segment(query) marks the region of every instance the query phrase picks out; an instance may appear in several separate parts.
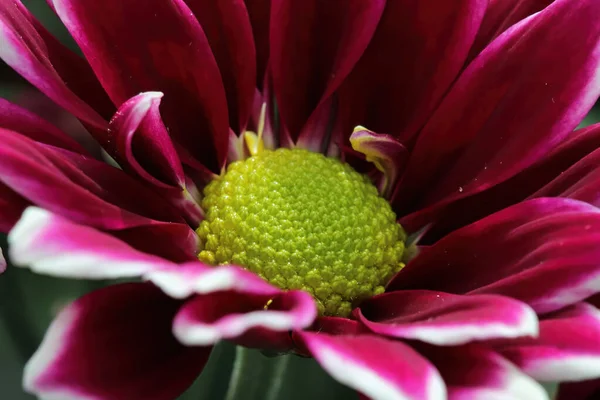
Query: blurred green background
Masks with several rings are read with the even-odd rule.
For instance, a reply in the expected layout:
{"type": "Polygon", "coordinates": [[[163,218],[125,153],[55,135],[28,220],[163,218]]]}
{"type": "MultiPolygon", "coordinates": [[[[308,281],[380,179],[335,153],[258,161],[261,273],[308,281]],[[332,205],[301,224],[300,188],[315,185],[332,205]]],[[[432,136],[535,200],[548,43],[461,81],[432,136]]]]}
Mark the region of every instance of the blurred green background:
{"type": "MultiPolygon", "coordinates": [[[[0,278],[0,399],[21,400],[34,398],[23,393],[21,386],[22,369],[25,362],[36,348],[55,313],[63,306],[81,295],[101,286],[106,283],[56,279],[32,274],[26,270],[11,268],[0,278]]],[[[252,356],[259,372],[260,368],[272,372],[287,364],[284,379],[286,384],[267,400],[284,399],[350,399],[357,398],[352,392],[333,381],[311,360],[292,356],[285,359],[268,359],[257,353],[252,356]]],[[[205,371],[192,388],[181,398],[187,400],[212,400],[224,398],[230,379],[235,351],[234,346],[226,343],[217,346],[205,371]]],[[[47,100],[4,64],[0,62],[0,96],[35,110],[46,109],[47,100]]],[[[44,24],[51,31],[69,46],[76,50],[75,45],[60,22],[48,7],[45,0],[21,0],[44,24]]],[[[43,116],[50,119],[62,128],[77,132],[82,130],[77,121],[52,108],[49,115],[47,110],[43,116]]],[[[268,398],[268,389],[273,387],[273,382],[266,379],[255,379],[248,389],[247,396],[238,398],[253,400],[249,393],[253,390],[260,394],[255,399],[268,398]]],[[[582,126],[600,121],[600,106],[597,105],[583,122],[582,126]]],[[[0,246],[6,251],[5,237],[0,237],[0,246]]]]}

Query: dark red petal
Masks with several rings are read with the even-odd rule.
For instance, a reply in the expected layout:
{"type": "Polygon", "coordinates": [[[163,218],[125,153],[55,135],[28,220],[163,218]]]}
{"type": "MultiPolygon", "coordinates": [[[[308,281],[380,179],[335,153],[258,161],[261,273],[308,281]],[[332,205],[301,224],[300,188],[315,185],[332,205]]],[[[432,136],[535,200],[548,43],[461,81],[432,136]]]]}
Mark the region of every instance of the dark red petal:
{"type": "Polygon", "coordinates": [[[242,133],[246,126],[254,99],[256,78],[256,55],[250,19],[243,0],[184,0],[198,20],[207,37],[221,74],[227,97],[230,125],[237,133],[242,133]]]}
{"type": "Polygon", "coordinates": [[[329,1],[309,0],[298,1],[290,0],[284,0],[271,3],[270,36],[270,69],[273,79],[273,87],[283,124],[294,140],[298,137],[304,125],[318,105],[336,90],[363,53],[375,30],[385,4],[385,0],[333,0],[329,1]]]}
{"type": "Polygon", "coordinates": [[[180,303],[167,297],[150,284],[131,283],[111,286],[91,293],[81,298],[61,312],[50,327],[42,344],[25,368],[24,385],[28,392],[46,398],[80,398],[172,400],[183,392],[201,372],[212,348],[187,348],[178,343],[171,333],[171,321],[180,303]]]}
{"type": "Polygon", "coordinates": [[[406,146],[425,122],[461,69],[480,25],[487,3],[483,0],[399,0],[388,2],[374,36],[363,56],[342,86],[339,93],[341,118],[344,120],[342,130],[346,138],[357,124],[374,131],[385,132],[396,136],[406,146]]]}
{"type": "Polygon", "coordinates": [[[474,58],[492,41],[511,26],[525,18],[541,10],[555,0],[491,0],[488,6],[482,23],[469,55],[469,61],[474,58]]]}
{"type": "Polygon", "coordinates": [[[173,137],[195,157],[214,171],[219,171],[226,157],[228,137],[228,121],[227,102],[220,73],[203,30],[191,11],[182,0],[146,0],[142,6],[136,0],[111,0],[90,2],[82,0],[52,0],[57,12],[81,48],[114,103],[119,106],[128,99],[143,91],[160,91],[165,94],[162,115],[173,137]]]}
{"type": "Polygon", "coordinates": [[[5,0],[0,2],[0,40],[3,44],[0,48],[0,57],[26,79],[57,103],[91,126],[102,129],[106,128],[106,120],[114,110],[86,61],[66,48],[43,27],[29,12],[19,0],[5,0]]]}
{"type": "Polygon", "coordinates": [[[595,0],[558,0],[542,12],[521,22],[496,39],[464,72],[420,134],[409,162],[399,197],[405,211],[430,205],[443,207],[450,202],[485,190],[508,179],[539,160],[571,132],[581,120],[600,94],[600,19],[595,17],[600,14],[600,3],[595,0]],[[568,51],[569,57],[556,56],[568,51]]]}
{"type": "Polygon", "coordinates": [[[528,304],[538,312],[549,312],[577,302],[598,292],[600,275],[600,246],[600,211],[589,204],[569,199],[543,198],[520,203],[451,233],[433,245],[425,249],[393,278],[387,289],[422,289],[443,291],[451,293],[481,293],[500,294],[520,300],[528,304]]]}
{"type": "Polygon", "coordinates": [[[256,86],[261,89],[263,88],[263,84],[265,77],[269,55],[269,39],[270,17],[271,0],[245,0],[246,7],[250,18],[254,39],[256,52],[257,72],[257,79],[256,86]]]}

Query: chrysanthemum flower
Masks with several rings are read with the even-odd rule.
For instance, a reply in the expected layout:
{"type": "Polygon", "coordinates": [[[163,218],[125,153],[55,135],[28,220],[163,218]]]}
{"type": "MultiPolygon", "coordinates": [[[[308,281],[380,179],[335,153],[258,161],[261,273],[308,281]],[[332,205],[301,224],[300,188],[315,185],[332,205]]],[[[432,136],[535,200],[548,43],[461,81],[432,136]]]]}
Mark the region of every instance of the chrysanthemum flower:
{"type": "Polygon", "coordinates": [[[600,94],[600,2],[593,0],[522,1],[436,0],[245,0],[51,0],[51,4],[80,47],[85,59],[62,47],[17,0],[0,0],[0,56],[31,83],[83,122],[114,164],[92,158],[81,146],[47,122],[5,101],[0,104],[0,228],[9,231],[11,261],[41,273],[74,278],[142,278],[141,282],[115,284],[82,297],[60,313],[25,370],[25,389],[47,399],[173,399],[201,372],[214,344],[224,339],[246,347],[314,357],[332,377],[372,399],[546,398],[539,381],[582,381],[600,377],[600,310],[584,300],[600,292],[600,214],[598,210],[600,126],[573,131],[600,94]]]}

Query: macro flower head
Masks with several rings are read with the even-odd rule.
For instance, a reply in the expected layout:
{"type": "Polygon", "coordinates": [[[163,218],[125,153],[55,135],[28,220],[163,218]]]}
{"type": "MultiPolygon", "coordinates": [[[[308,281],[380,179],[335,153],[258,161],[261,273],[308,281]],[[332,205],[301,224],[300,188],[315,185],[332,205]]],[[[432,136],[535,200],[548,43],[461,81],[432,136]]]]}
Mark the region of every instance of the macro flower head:
{"type": "MultiPolygon", "coordinates": [[[[600,126],[575,129],[600,96],[600,2],[595,0],[49,0],[83,55],[59,43],[18,0],[0,0],[0,57],[41,92],[79,119],[103,152],[95,156],[51,123],[7,101],[0,100],[0,229],[9,233],[9,257],[13,264],[38,273],[84,279],[127,279],[87,294],[62,310],[24,370],[24,388],[43,399],[176,399],[202,371],[214,345],[223,340],[270,353],[313,357],[334,378],[369,399],[544,399],[548,397],[539,382],[570,382],[560,389],[565,398],[584,387],[577,382],[600,378],[600,126]]],[[[591,397],[596,383],[585,382],[591,397]]]]}

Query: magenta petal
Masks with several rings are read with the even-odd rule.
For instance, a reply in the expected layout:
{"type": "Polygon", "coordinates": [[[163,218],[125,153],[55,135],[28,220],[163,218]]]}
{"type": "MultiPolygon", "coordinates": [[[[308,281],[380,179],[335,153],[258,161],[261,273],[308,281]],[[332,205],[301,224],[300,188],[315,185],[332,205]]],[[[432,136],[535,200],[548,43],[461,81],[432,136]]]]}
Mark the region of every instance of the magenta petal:
{"type": "Polygon", "coordinates": [[[223,1],[205,0],[185,0],[185,2],[198,19],[206,35],[219,68],[227,96],[230,122],[230,126],[238,133],[242,133],[245,129],[253,102],[256,82],[256,55],[250,19],[243,0],[227,0],[223,1]]]}
{"type": "Polygon", "coordinates": [[[486,10],[484,18],[476,37],[475,41],[470,51],[469,60],[474,58],[491,42],[502,33],[513,25],[527,17],[541,10],[555,0],[496,0],[490,1],[486,10]]]}
{"type": "Polygon", "coordinates": [[[3,210],[0,214],[0,232],[7,233],[14,225],[17,222],[25,208],[31,205],[31,203],[21,196],[13,191],[12,189],[0,182],[0,210],[3,210]]]}
{"type": "Polygon", "coordinates": [[[507,399],[548,400],[547,394],[541,385],[521,371],[515,366],[491,350],[482,347],[470,345],[462,347],[444,348],[434,347],[420,348],[422,354],[436,366],[447,386],[449,400],[476,400],[507,399]]]}
{"type": "Polygon", "coordinates": [[[151,285],[134,283],[111,286],[88,294],[63,310],[51,325],[40,347],[26,365],[24,375],[24,386],[27,391],[46,399],[134,399],[171,400],[181,394],[201,372],[212,348],[188,348],[179,344],[171,334],[171,321],[180,303],[167,297],[151,285]]]}
{"type": "Polygon", "coordinates": [[[384,134],[377,134],[358,125],[350,137],[350,142],[353,149],[365,155],[367,161],[374,163],[378,170],[383,173],[383,179],[380,186],[380,193],[388,199],[399,178],[403,168],[408,158],[408,152],[406,148],[392,136],[384,134]]]}
{"type": "Polygon", "coordinates": [[[73,139],[61,131],[56,127],[47,121],[25,109],[22,108],[4,99],[0,99],[0,128],[16,131],[30,138],[35,141],[63,148],[74,152],[86,154],[87,152],[73,139]]]}
{"type": "Polygon", "coordinates": [[[430,363],[415,351],[405,344],[370,335],[334,336],[322,333],[299,332],[298,336],[317,361],[333,378],[346,385],[375,400],[391,400],[395,399],[420,400],[441,400],[446,399],[446,388],[443,381],[438,372],[430,363]]]}
{"type": "Polygon", "coordinates": [[[554,382],[587,380],[600,378],[600,311],[595,307],[586,303],[581,303],[548,316],[540,321],[540,337],[533,340],[523,339],[506,343],[498,348],[504,355],[537,380],[554,382]]]}
{"type": "Polygon", "coordinates": [[[458,230],[425,249],[392,279],[388,289],[424,289],[458,293],[500,294],[520,300],[532,306],[536,312],[549,312],[577,302],[598,292],[600,277],[600,249],[597,244],[600,239],[600,211],[589,204],[569,199],[542,198],[520,203],[458,230]]]}
{"type": "Polygon", "coordinates": [[[374,36],[363,56],[340,89],[340,112],[344,120],[342,129],[347,136],[356,125],[363,125],[377,132],[385,132],[399,138],[403,144],[407,145],[425,122],[461,69],[482,20],[487,1],[479,0],[446,0],[441,2],[437,0],[397,0],[388,1],[374,36]]]}
{"type": "Polygon", "coordinates": [[[98,278],[103,279],[139,276],[149,271],[167,266],[172,264],[158,257],[137,251],[115,238],[86,226],[78,225],[40,208],[30,207],[24,213],[21,219],[11,231],[8,237],[11,259],[15,265],[28,267],[37,272],[51,275],[84,278],[98,278]]]}
{"type": "Polygon", "coordinates": [[[384,294],[365,301],[355,312],[358,320],[375,333],[400,338],[416,340],[442,346],[465,344],[472,341],[538,335],[538,324],[535,312],[526,305],[506,297],[490,295],[472,295],[462,296],[440,292],[403,290],[384,294]]]}
{"type": "Polygon", "coordinates": [[[53,0],[56,11],[79,45],[114,103],[120,105],[140,92],[149,91],[159,91],[165,94],[162,115],[174,138],[196,158],[214,171],[219,171],[226,157],[228,136],[228,121],[227,102],[220,73],[206,37],[195,16],[182,0],[163,1],[159,0],[147,0],[142,7],[136,0],[110,0],[94,2],[79,0],[53,0]]]}
{"type": "Polygon", "coordinates": [[[284,0],[271,3],[270,36],[270,69],[272,73],[274,90],[283,124],[294,141],[298,138],[302,128],[318,105],[336,90],[358,60],[372,37],[385,5],[384,0],[360,0],[330,1],[308,0],[300,1],[284,0]]]}
{"type": "Polygon", "coordinates": [[[596,18],[600,11],[600,3],[595,0],[558,0],[543,11],[521,22],[500,36],[477,57],[460,77],[420,134],[410,159],[400,193],[411,194],[400,199],[405,210],[438,203],[439,208],[454,200],[480,192],[508,179],[531,165],[545,155],[576,127],[600,95],[600,19],[596,18]],[[570,57],[559,57],[564,51],[568,51],[570,57]]]}
{"type": "MultiPolygon", "coordinates": [[[[222,339],[231,339],[241,344],[253,347],[269,347],[269,343],[264,337],[274,338],[279,342],[283,342],[277,333],[286,333],[290,330],[305,328],[313,323],[317,313],[313,298],[308,293],[301,291],[281,291],[251,272],[237,267],[229,266],[210,267],[197,262],[174,267],[166,267],[161,270],[149,271],[145,278],[159,287],[168,295],[174,298],[183,299],[196,295],[182,307],[174,322],[174,333],[182,343],[190,345],[211,345],[222,339]]],[[[278,343],[273,343],[271,347],[278,347],[278,343]]]]}
{"type": "Polygon", "coordinates": [[[181,210],[191,224],[195,225],[201,220],[202,214],[200,207],[187,192],[183,167],[166,128],[163,123],[159,110],[162,94],[157,92],[145,92],[134,97],[123,104],[110,122],[112,148],[107,150],[123,168],[137,175],[155,187],[158,192],[181,210]]]}
{"type": "Polygon", "coordinates": [[[80,119],[93,127],[103,129],[107,128],[107,122],[93,107],[100,111],[105,116],[113,110],[111,106],[87,63],[58,42],[29,12],[19,0],[0,1],[0,57],[26,79],[57,103],[80,119]]]}

